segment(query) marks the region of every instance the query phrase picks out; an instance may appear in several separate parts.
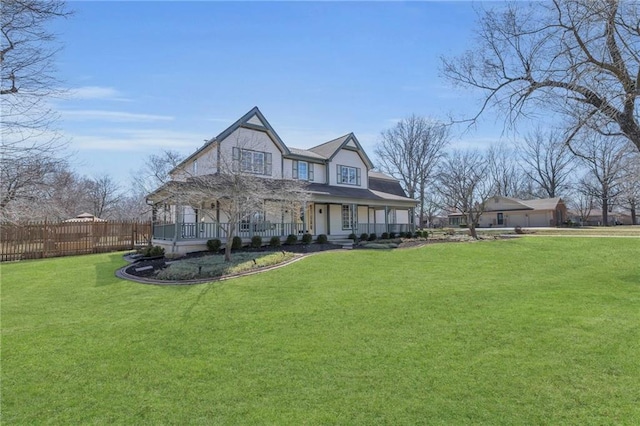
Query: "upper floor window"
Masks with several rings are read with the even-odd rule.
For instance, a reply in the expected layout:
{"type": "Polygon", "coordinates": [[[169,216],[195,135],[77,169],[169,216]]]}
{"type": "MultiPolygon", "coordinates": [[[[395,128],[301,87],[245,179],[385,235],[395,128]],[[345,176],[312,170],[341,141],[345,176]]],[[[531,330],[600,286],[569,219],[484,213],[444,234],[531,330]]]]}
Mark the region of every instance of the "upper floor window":
{"type": "Polygon", "coordinates": [[[313,163],[309,163],[305,161],[299,161],[293,160],[293,166],[292,175],[293,179],[296,179],[312,181],[314,180],[314,167],[313,163]]]}
{"type": "Polygon", "coordinates": [[[360,168],[338,165],[337,168],[337,184],[343,184],[361,186],[361,172],[360,168]]]}
{"type": "Polygon", "coordinates": [[[238,163],[239,165],[239,170],[243,172],[255,174],[268,175],[272,175],[272,154],[267,152],[257,151],[233,147],[233,153],[234,169],[238,171],[238,163]]]}

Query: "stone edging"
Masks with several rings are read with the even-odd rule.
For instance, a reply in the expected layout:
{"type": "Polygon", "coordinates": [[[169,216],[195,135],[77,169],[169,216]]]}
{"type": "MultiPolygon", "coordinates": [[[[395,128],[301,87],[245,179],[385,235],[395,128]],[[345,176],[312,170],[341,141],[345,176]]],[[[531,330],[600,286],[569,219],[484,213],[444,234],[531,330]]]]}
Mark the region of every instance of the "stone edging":
{"type": "MultiPolygon", "coordinates": [[[[299,254],[295,254],[294,258],[285,262],[276,265],[268,266],[235,274],[226,275],[218,277],[213,277],[190,280],[181,280],[177,281],[173,280],[160,280],[140,277],[129,274],[125,271],[131,264],[126,265],[115,272],[116,277],[126,280],[148,285],[169,286],[192,285],[209,283],[228,280],[234,278],[252,275],[284,267],[303,259],[306,257],[323,252],[315,252],[317,253],[299,254]]],[[[341,250],[329,250],[334,252],[341,250]]]]}

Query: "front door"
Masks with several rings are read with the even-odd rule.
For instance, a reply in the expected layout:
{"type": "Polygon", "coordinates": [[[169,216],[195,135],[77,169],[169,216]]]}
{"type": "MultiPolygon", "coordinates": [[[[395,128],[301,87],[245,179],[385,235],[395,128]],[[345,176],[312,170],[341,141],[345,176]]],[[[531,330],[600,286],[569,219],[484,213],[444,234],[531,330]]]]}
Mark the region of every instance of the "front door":
{"type": "Polygon", "coordinates": [[[504,220],[503,213],[497,213],[497,225],[504,225],[504,220]]]}
{"type": "Polygon", "coordinates": [[[320,204],[320,205],[316,204],[314,205],[315,211],[315,227],[316,235],[326,234],[326,224],[328,216],[328,206],[320,204]]]}

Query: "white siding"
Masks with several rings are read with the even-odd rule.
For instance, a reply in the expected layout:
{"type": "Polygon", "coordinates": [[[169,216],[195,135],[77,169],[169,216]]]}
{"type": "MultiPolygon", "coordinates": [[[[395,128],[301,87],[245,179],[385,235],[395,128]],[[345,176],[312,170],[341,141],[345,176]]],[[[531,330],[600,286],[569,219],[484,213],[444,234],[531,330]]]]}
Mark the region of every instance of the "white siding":
{"type": "Polygon", "coordinates": [[[329,172],[330,173],[329,180],[331,185],[354,187],[353,185],[345,185],[337,183],[337,166],[339,165],[359,168],[361,176],[361,185],[357,188],[368,189],[368,171],[365,164],[360,157],[357,152],[349,150],[341,149],[336,155],[330,163],[329,172]]]}
{"type": "Polygon", "coordinates": [[[272,154],[272,172],[271,177],[276,178],[282,178],[282,172],[281,168],[282,160],[282,156],[280,151],[276,145],[265,132],[242,128],[239,128],[221,142],[221,164],[232,165],[232,153],[233,147],[257,151],[268,152],[272,154]]]}
{"type": "Polygon", "coordinates": [[[357,209],[357,217],[358,223],[367,223],[368,221],[368,210],[369,210],[367,206],[358,206],[357,209]]]}
{"type": "Polygon", "coordinates": [[[248,123],[264,127],[264,123],[259,119],[257,115],[255,115],[251,117],[247,122],[248,123]]]}

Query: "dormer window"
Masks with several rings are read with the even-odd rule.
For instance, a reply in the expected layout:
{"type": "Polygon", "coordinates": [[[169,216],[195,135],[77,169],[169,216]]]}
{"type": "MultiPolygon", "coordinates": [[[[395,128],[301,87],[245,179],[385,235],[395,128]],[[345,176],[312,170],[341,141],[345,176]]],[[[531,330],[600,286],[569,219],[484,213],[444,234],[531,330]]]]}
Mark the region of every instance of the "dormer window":
{"type": "Polygon", "coordinates": [[[309,163],[305,161],[301,161],[293,160],[292,178],[295,179],[313,181],[314,179],[314,167],[313,163],[309,163]]]}
{"type": "Polygon", "coordinates": [[[338,165],[337,168],[337,184],[343,184],[350,185],[361,186],[361,175],[360,168],[338,165]]]}

